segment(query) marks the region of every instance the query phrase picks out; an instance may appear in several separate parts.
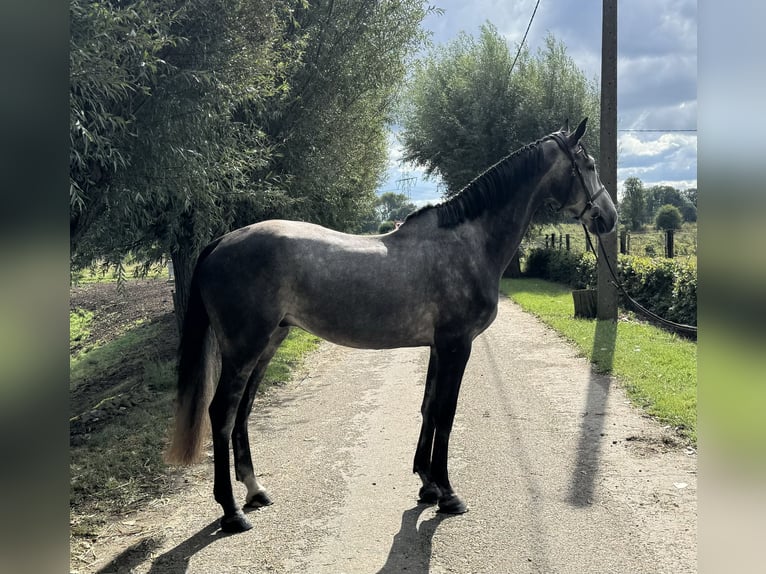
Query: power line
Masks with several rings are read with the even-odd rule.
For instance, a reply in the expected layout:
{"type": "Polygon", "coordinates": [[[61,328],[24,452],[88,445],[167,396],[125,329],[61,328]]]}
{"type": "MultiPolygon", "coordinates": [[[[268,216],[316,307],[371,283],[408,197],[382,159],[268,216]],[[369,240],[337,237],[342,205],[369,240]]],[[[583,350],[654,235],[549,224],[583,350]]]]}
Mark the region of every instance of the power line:
{"type": "Polygon", "coordinates": [[[537,11],[540,1],[541,0],[537,0],[536,4],[523,37],[518,49],[516,56],[509,71],[509,77],[513,69],[522,49],[525,42],[533,20],[537,11]]]}

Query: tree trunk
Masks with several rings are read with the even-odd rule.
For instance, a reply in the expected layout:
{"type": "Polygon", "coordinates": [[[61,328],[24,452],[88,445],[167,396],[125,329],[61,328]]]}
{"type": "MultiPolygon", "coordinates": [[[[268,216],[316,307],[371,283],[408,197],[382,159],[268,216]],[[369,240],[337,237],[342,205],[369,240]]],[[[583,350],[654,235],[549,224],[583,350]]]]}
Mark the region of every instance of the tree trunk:
{"type": "Polygon", "coordinates": [[[189,297],[191,279],[196,262],[196,255],[186,248],[180,248],[171,252],[171,257],[174,273],[174,280],[173,303],[177,326],[179,332],[181,334],[189,297]]]}
{"type": "Polygon", "coordinates": [[[521,272],[520,263],[520,255],[518,249],[503,273],[503,277],[508,278],[518,278],[522,276],[521,272]]]}

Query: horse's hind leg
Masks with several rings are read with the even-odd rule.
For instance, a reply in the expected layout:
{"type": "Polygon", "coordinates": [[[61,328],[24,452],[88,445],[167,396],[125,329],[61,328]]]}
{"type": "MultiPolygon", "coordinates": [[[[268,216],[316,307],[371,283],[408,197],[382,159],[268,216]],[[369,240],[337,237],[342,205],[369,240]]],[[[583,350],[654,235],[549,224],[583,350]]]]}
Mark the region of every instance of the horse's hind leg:
{"type": "Polygon", "coordinates": [[[253,528],[234,500],[230,475],[229,446],[232,436],[236,414],[253,368],[253,361],[246,362],[244,366],[226,355],[222,355],[221,376],[214,396],[209,408],[212,431],[214,458],[214,498],[222,507],[224,515],[221,521],[221,529],[225,532],[240,532],[253,528]]]}
{"type": "Polygon", "coordinates": [[[236,478],[246,486],[247,490],[245,508],[255,508],[270,505],[271,501],[266,491],[257,480],[252,462],[248,429],[248,420],[258,388],[263,378],[269,363],[282,342],[289,332],[289,328],[279,328],[271,337],[266,348],[259,358],[249,380],[243,396],[240,402],[234,426],[232,438],[236,478]]]}
{"type": "Polygon", "coordinates": [[[438,363],[436,349],[432,347],[429,362],[421,411],[422,417],[422,425],[413,464],[413,472],[418,474],[423,484],[419,492],[419,502],[432,504],[437,502],[441,494],[439,487],[431,480],[431,457],[434,437],[435,425],[433,401],[435,383],[438,363]]]}

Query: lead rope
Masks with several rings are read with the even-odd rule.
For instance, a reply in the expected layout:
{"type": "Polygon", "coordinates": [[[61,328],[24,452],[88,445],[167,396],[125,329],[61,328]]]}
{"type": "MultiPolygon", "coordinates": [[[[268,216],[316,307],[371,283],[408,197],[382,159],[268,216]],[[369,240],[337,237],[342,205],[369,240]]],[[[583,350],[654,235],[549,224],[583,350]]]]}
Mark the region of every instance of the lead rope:
{"type": "MultiPolygon", "coordinates": [[[[607,256],[605,250],[601,241],[599,239],[599,246],[610,273],[613,279],[612,284],[616,286],[625,296],[639,313],[643,314],[675,331],[693,335],[696,340],[697,332],[697,327],[692,325],[682,324],[668,320],[650,311],[629,295],[627,291],[620,281],[607,256]]],[[[586,226],[582,224],[588,246],[591,251],[598,260],[597,254],[586,226]]]]}

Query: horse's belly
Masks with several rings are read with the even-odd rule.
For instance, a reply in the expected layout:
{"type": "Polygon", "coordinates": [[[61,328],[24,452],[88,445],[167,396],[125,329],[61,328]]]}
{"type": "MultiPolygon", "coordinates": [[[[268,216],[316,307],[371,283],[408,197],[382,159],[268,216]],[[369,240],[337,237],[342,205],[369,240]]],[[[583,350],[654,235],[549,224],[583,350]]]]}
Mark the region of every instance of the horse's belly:
{"type": "Polygon", "coordinates": [[[321,338],[336,344],[355,348],[368,349],[383,349],[405,347],[428,346],[433,345],[433,325],[427,322],[397,321],[390,318],[366,321],[362,318],[349,316],[320,317],[294,316],[288,314],[283,321],[287,324],[297,326],[321,338]]]}

